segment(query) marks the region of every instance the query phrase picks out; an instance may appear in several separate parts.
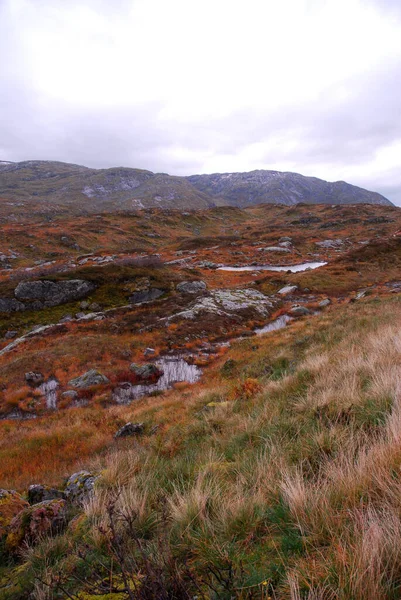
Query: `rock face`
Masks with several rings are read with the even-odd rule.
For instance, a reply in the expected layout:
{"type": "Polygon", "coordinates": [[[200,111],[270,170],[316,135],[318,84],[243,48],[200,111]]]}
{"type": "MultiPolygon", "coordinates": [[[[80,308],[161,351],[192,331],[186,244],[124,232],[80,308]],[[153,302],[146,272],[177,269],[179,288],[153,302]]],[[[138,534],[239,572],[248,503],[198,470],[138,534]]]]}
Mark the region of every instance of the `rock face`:
{"type": "Polygon", "coordinates": [[[164,291],[156,288],[150,288],[149,290],[139,291],[132,294],[129,298],[130,304],[137,304],[150,302],[155,300],[164,294],[164,291]]]}
{"type": "Polygon", "coordinates": [[[0,489],[0,540],[6,535],[8,534],[12,520],[17,515],[23,510],[29,506],[28,502],[18,493],[13,490],[0,489]]]}
{"type": "Polygon", "coordinates": [[[86,500],[90,499],[94,491],[95,482],[99,478],[92,473],[82,470],[72,475],[68,480],[64,491],[64,495],[67,501],[73,504],[81,504],[86,500]]]}
{"type": "Polygon", "coordinates": [[[56,282],[46,280],[42,281],[36,281],[20,282],[14,292],[15,296],[19,301],[30,302],[35,302],[35,308],[40,306],[36,303],[41,303],[43,307],[50,307],[81,299],[93,292],[96,287],[93,283],[83,280],[72,280],[56,282]]]}
{"type": "Polygon", "coordinates": [[[197,294],[202,292],[206,290],[208,285],[203,281],[187,281],[179,283],[176,287],[177,291],[188,294],[197,294]]]}
{"type": "Polygon", "coordinates": [[[69,381],[67,385],[77,388],[85,389],[96,385],[107,384],[109,383],[109,379],[101,373],[95,369],[91,369],[82,375],[69,381]]]}
{"type": "Polygon", "coordinates": [[[130,364],[130,369],[138,379],[138,382],[147,382],[156,381],[163,375],[163,371],[153,364],[138,365],[134,363],[130,364]]]}
{"type": "Polygon", "coordinates": [[[24,542],[33,544],[40,540],[41,536],[59,533],[66,524],[66,502],[62,499],[56,499],[41,502],[32,506],[26,508],[20,512],[11,522],[6,541],[6,547],[9,552],[14,552],[18,550],[24,542]]]}
{"type": "Polygon", "coordinates": [[[119,429],[114,436],[115,439],[131,436],[138,435],[142,433],[143,433],[144,428],[144,424],[142,423],[133,423],[129,422],[119,429]]]}
{"type": "Polygon", "coordinates": [[[213,198],[234,206],[246,206],[264,203],[271,203],[293,205],[301,202],[311,204],[352,204],[363,203],[391,205],[388,199],[378,194],[340,181],[333,183],[311,177],[306,177],[296,173],[262,170],[256,170],[248,173],[232,173],[204,175],[194,175],[187,178],[196,189],[213,198]]]}

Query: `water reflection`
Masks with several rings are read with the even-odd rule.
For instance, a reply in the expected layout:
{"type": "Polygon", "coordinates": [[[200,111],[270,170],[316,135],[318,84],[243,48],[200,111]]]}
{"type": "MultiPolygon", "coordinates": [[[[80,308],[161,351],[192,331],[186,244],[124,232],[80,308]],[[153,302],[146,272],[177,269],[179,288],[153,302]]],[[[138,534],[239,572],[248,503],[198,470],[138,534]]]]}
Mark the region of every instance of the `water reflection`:
{"type": "Polygon", "coordinates": [[[198,381],[201,375],[201,370],[195,365],[190,365],[183,359],[179,357],[165,357],[155,362],[156,366],[163,371],[163,374],[156,383],[147,385],[133,385],[129,383],[122,383],[119,387],[114,389],[113,394],[113,400],[120,404],[126,404],[133,400],[136,400],[144,396],[171,388],[174,383],[184,381],[190,383],[194,383],[198,381]]]}
{"type": "Polygon", "coordinates": [[[261,328],[257,328],[254,330],[257,335],[260,335],[283,328],[287,325],[287,323],[294,319],[288,315],[283,315],[261,328]]]}
{"type": "Polygon", "coordinates": [[[57,409],[57,388],[59,387],[59,383],[56,378],[52,377],[48,381],[43,383],[39,387],[40,392],[45,396],[46,404],[47,409],[57,409]]]}
{"type": "Polygon", "coordinates": [[[265,270],[277,272],[283,272],[290,271],[294,273],[305,271],[309,269],[314,269],[318,268],[327,264],[327,262],[308,262],[300,264],[296,265],[291,265],[279,266],[267,265],[235,267],[225,266],[219,268],[218,270],[229,271],[252,271],[265,270]]]}

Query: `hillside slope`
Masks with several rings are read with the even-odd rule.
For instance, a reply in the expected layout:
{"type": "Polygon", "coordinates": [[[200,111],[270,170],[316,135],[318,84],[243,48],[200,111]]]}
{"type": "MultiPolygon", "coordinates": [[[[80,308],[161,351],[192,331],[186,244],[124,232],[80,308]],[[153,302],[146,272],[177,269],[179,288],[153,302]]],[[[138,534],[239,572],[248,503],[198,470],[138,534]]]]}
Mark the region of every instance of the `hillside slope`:
{"type": "Polygon", "coordinates": [[[8,213],[23,213],[24,207],[41,211],[57,212],[61,209],[76,213],[87,213],[157,207],[182,210],[207,208],[218,205],[229,205],[241,207],[265,203],[291,205],[299,203],[350,204],[368,204],[391,205],[390,201],[379,194],[342,182],[331,183],[293,173],[261,170],[248,173],[233,173],[180,177],[138,169],[119,167],[104,169],[94,169],[72,164],[50,161],[26,161],[16,163],[0,162],[0,198],[4,198],[2,210],[7,201],[11,201],[8,213]]]}
{"type": "Polygon", "coordinates": [[[206,208],[214,204],[209,197],[195,188],[184,178],[170,176],[166,174],[155,174],[149,171],[129,168],[92,169],[78,165],[48,161],[26,161],[17,163],[0,163],[0,197],[21,201],[33,199],[49,206],[67,206],[91,212],[114,210],[124,210],[153,207],[184,209],[195,209],[206,208]]]}
{"type": "Polygon", "coordinates": [[[192,185],[200,191],[216,199],[220,199],[229,204],[241,207],[264,203],[273,203],[291,205],[301,202],[311,204],[357,204],[362,203],[386,205],[391,205],[391,202],[379,194],[354,186],[342,181],[332,183],[312,177],[306,177],[296,173],[262,170],[256,170],[248,173],[234,173],[203,175],[193,175],[188,178],[192,185]]]}

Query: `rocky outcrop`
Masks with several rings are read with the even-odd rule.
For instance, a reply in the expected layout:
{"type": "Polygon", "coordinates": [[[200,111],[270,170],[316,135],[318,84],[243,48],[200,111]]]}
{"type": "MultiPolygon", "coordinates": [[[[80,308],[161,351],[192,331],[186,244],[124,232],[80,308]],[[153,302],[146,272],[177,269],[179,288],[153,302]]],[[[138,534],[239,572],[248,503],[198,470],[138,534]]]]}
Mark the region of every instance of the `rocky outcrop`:
{"type": "Polygon", "coordinates": [[[14,291],[15,298],[0,298],[0,312],[8,313],[25,311],[26,310],[40,310],[47,307],[51,307],[78,300],[87,296],[96,289],[95,284],[84,280],[71,280],[55,282],[47,280],[36,280],[34,281],[25,281],[18,284],[14,291]]]}
{"type": "Polygon", "coordinates": [[[229,290],[214,290],[207,296],[198,299],[186,310],[180,312],[166,319],[168,321],[180,318],[193,320],[203,313],[210,313],[221,316],[231,316],[241,311],[248,310],[252,310],[260,316],[268,316],[273,306],[272,300],[257,290],[249,289],[231,289],[229,290]]]}
{"type": "Polygon", "coordinates": [[[98,385],[105,384],[109,384],[109,379],[101,373],[95,369],[91,369],[82,375],[75,378],[69,381],[68,384],[73,387],[83,389],[98,385]]]}
{"type": "Polygon", "coordinates": [[[71,280],[55,282],[46,280],[29,281],[25,282],[20,282],[14,292],[15,296],[19,301],[40,303],[45,307],[50,307],[78,300],[85,297],[95,290],[96,286],[91,282],[78,279],[76,280],[71,280]]]}
{"type": "Polygon", "coordinates": [[[176,288],[178,292],[189,294],[197,294],[202,292],[206,290],[208,285],[203,281],[185,281],[177,284],[176,288]]]}
{"type": "Polygon", "coordinates": [[[13,519],[10,525],[6,541],[6,548],[10,553],[14,553],[21,547],[23,543],[35,544],[45,535],[56,534],[60,532],[66,524],[66,502],[62,499],[44,501],[24,509],[13,519]]]}
{"type": "Polygon", "coordinates": [[[144,423],[134,423],[128,422],[118,430],[114,436],[115,440],[116,439],[142,434],[144,430],[144,423]]]}

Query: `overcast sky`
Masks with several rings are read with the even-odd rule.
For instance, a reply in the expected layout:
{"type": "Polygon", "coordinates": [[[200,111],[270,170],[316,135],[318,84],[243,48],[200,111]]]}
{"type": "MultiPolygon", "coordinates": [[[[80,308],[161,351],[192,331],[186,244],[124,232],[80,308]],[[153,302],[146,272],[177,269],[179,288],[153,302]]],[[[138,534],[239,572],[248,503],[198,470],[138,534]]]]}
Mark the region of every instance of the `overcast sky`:
{"type": "Polygon", "coordinates": [[[259,169],[289,170],[334,181],[340,179],[380,192],[401,206],[401,0],[0,0],[0,160],[48,159],[72,162],[94,167],[129,166],[181,175],[259,169]]]}

